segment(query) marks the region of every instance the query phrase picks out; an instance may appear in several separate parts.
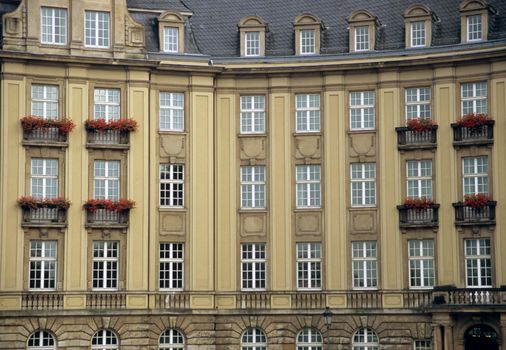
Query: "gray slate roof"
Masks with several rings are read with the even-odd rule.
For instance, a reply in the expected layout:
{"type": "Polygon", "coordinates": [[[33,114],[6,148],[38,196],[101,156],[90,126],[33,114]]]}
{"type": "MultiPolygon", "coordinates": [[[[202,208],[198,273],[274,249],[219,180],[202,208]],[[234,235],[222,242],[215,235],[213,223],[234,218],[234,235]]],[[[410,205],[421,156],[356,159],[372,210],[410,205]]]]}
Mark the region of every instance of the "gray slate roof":
{"type": "MultiPolygon", "coordinates": [[[[321,19],[325,27],[322,33],[321,54],[338,54],[347,53],[349,44],[347,19],[352,12],[359,9],[366,9],[376,16],[381,24],[377,31],[376,50],[389,50],[404,49],[405,43],[403,12],[411,5],[421,3],[427,5],[441,20],[433,25],[433,46],[460,44],[460,18],[459,5],[462,0],[152,0],[127,0],[129,8],[139,8],[193,12],[186,25],[186,53],[202,54],[218,57],[230,57],[239,56],[239,42],[238,23],[244,17],[254,15],[261,17],[268,25],[268,32],[266,38],[266,56],[288,56],[294,54],[294,39],[293,22],[295,17],[303,13],[310,13],[321,19]]],[[[490,0],[487,2],[499,11],[498,15],[490,15],[491,23],[489,33],[489,40],[506,39],[506,0],[490,0]]],[[[131,12],[134,19],[145,25],[147,48],[149,52],[159,52],[158,35],[156,13],[147,13],[131,12]]]]}

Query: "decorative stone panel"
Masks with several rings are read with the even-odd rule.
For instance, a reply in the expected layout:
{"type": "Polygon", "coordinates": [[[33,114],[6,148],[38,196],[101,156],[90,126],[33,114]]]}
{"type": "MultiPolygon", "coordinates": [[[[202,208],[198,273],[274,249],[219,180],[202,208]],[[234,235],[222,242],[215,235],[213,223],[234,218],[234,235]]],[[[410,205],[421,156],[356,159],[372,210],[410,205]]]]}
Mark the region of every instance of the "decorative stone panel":
{"type": "Polygon", "coordinates": [[[377,227],[377,211],[374,209],[362,209],[360,210],[350,210],[349,214],[350,216],[350,225],[351,233],[357,233],[355,234],[366,233],[376,233],[377,227]]]}
{"type": "Polygon", "coordinates": [[[267,233],[267,213],[263,212],[258,213],[258,212],[253,213],[243,212],[240,215],[239,226],[240,226],[239,230],[241,237],[247,238],[256,237],[265,237],[267,233]]]}
{"type": "Polygon", "coordinates": [[[353,133],[349,135],[349,156],[353,158],[368,157],[374,157],[376,154],[376,133],[353,133]]]}
{"type": "Polygon", "coordinates": [[[175,161],[180,160],[185,160],[186,139],[186,135],[180,134],[162,134],[159,139],[160,145],[160,158],[174,158],[175,161]]]}
{"type": "Polygon", "coordinates": [[[295,212],[295,232],[296,236],[320,236],[322,232],[322,215],[321,211],[313,211],[309,212],[295,212]]]}
{"type": "Polygon", "coordinates": [[[159,231],[161,236],[169,235],[184,236],[186,229],[186,212],[160,212],[160,227],[159,231]]]}
{"type": "Polygon", "coordinates": [[[256,161],[262,161],[266,159],[266,137],[239,137],[240,157],[241,160],[247,160],[255,162],[256,161]]]}
{"type": "Polygon", "coordinates": [[[303,136],[295,136],[295,159],[321,159],[321,136],[311,135],[305,135],[303,136]]]}

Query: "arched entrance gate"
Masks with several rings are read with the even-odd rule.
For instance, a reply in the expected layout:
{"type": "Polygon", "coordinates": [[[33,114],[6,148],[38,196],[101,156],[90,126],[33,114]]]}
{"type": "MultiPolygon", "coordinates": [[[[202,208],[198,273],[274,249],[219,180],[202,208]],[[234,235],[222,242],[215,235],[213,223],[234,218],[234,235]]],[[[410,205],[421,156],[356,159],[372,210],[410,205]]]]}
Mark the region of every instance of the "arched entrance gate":
{"type": "Polygon", "coordinates": [[[497,338],[497,333],[492,327],[485,325],[475,325],[469,328],[468,328],[465,334],[465,350],[499,350],[497,338]]]}

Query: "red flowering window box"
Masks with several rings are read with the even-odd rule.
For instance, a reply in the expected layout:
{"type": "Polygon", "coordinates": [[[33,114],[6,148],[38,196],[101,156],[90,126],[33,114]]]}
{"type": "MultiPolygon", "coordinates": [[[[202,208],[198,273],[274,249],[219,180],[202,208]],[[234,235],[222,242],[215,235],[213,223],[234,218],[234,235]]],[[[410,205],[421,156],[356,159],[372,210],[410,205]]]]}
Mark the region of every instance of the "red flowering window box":
{"type": "Polygon", "coordinates": [[[85,123],[85,128],[87,131],[87,147],[96,148],[129,148],[129,136],[131,132],[135,132],[137,130],[138,126],[137,122],[132,119],[121,118],[117,120],[106,121],[105,119],[87,120],[85,123]]]}
{"type": "Polygon", "coordinates": [[[407,228],[438,227],[438,216],[439,204],[435,204],[432,200],[425,198],[409,198],[404,201],[403,205],[396,206],[399,212],[399,226],[402,228],[407,228]]]}
{"type": "Polygon", "coordinates": [[[483,194],[472,194],[468,195],[465,195],[463,202],[452,203],[455,210],[455,224],[460,226],[471,225],[469,226],[491,225],[495,225],[496,217],[495,211],[496,205],[496,201],[491,200],[490,196],[483,194]]]}
{"type": "Polygon", "coordinates": [[[456,123],[451,124],[453,131],[454,140],[453,141],[454,146],[488,145],[493,143],[494,133],[494,127],[495,121],[486,114],[479,114],[471,113],[459,118],[456,123]]]}
{"type": "Polygon", "coordinates": [[[438,126],[431,118],[417,118],[415,119],[410,119],[405,127],[397,127],[396,130],[398,137],[398,149],[403,150],[410,149],[437,148],[437,132],[438,126]]]}
{"type": "Polygon", "coordinates": [[[111,227],[126,228],[129,224],[129,211],[135,206],[135,202],[128,199],[120,199],[115,201],[104,199],[89,199],[83,206],[87,213],[87,227],[111,227]]]}
{"type": "Polygon", "coordinates": [[[23,143],[27,145],[32,145],[55,146],[66,147],[68,144],[68,134],[74,129],[75,125],[72,120],[66,119],[47,119],[37,116],[33,116],[26,116],[20,119],[21,126],[23,130],[23,143]]]}
{"type": "Polygon", "coordinates": [[[22,219],[22,226],[27,227],[53,226],[60,227],[65,227],[67,224],[67,212],[70,205],[70,201],[64,198],[58,197],[59,198],[41,199],[29,196],[23,196],[18,198],[17,202],[23,212],[22,219]]]}

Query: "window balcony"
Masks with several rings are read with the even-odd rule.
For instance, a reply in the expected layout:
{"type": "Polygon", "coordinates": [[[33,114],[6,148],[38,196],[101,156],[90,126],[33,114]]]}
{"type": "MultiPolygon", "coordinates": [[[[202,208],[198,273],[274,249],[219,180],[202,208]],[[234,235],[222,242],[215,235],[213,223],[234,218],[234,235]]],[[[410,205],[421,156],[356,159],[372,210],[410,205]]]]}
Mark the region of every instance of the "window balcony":
{"type": "Polygon", "coordinates": [[[496,221],[496,216],[495,212],[496,206],[497,201],[487,201],[485,206],[479,208],[467,206],[462,202],[458,202],[452,204],[455,209],[455,225],[460,226],[484,226],[495,225],[496,221]]]}
{"type": "Polygon", "coordinates": [[[30,208],[22,207],[22,227],[67,227],[67,208],[51,207],[41,207],[35,208],[30,208]]]}
{"type": "Polygon", "coordinates": [[[67,119],[47,119],[37,116],[27,116],[20,119],[21,125],[23,132],[23,146],[39,146],[62,147],[68,147],[68,134],[72,131],[75,126],[71,120],[67,119]]]}
{"type": "Polygon", "coordinates": [[[399,228],[426,228],[428,227],[437,228],[439,223],[439,204],[431,204],[424,208],[415,208],[405,205],[398,205],[397,208],[399,212],[399,228]]]}
{"type": "Polygon", "coordinates": [[[432,302],[434,307],[461,306],[474,306],[481,307],[484,305],[489,305],[502,304],[505,296],[506,296],[504,288],[456,288],[452,286],[447,286],[443,287],[436,287],[432,293],[432,302]]]}
{"type": "Polygon", "coordinates": [[[128,228],[129,224],[129,214],[130,210],[123,210],[119,211],[104,209],[86,209],[87,214],[86,223],[86,227],[91,228],[128,228]]]}
{"type": "Polygon", "coordinates": [[[428,130],[420,131],[414,131],[407,127],[399,127],[395,128],[397,135],[397,144],[399,150],[430,149],[437,148],[437,133],[438,125],[431,125],[428,130]]]}
{"type": "Polygon", "coordinates": [[[130,145],[130,141],[129,132],[124,132],[116,130],[107,130],[103,131],[91,130],[87,130],[87,140],[86,147],[91,148],[106,148],[125,149],[129,149],[130,145]]]}
{"type": "Polygon", "coordinates": [[[493,133],[495,120],[487,120],[484,124],[479,126],[473,127],[467,127],[456,123],[452,123],[451,126],[453,130],[453,143],[454,147],[476,146],[483,145],[489,145],[493,144],[494,133],[493,133]]]}

